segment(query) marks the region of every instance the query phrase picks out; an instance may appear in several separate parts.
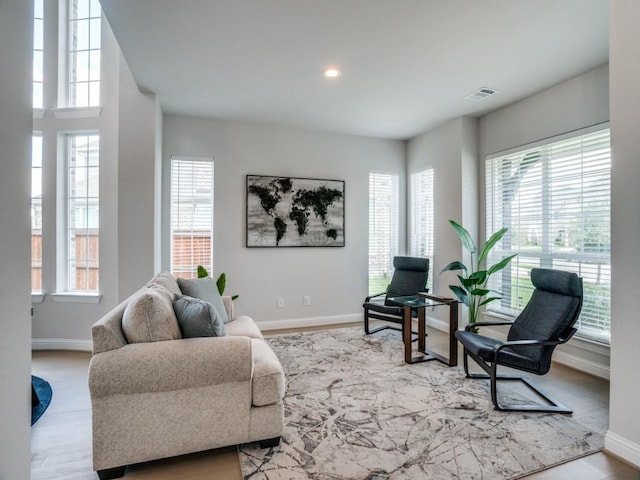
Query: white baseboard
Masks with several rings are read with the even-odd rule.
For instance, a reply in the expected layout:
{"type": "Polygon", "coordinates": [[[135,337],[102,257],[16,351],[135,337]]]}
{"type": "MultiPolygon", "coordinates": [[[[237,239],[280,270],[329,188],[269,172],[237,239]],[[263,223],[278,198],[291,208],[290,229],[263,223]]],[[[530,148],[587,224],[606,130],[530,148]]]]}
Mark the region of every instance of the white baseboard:
{"type": "Polygon", "coordinates": [[[633,464],[635,467],[640,468],[640,445],[630,441],[613,432],[610,431],[605,434],[605,450],[629,463],[633,464]]]}
{"type": "Polygon", "coordinates": [[[553,361],[600,378],[608,380],[610,379],[610,367],[599,363],[593,362],[565,352],[556,349],[554,352],[553,361]]]}
{"type": "Polygon", "coordinates": [[[331,316],[313,317],[287,319],[264,321],[255,321],[261,331],[267,332],[267,331],[287,329],[298,328],[336,325],[345,324],[363,321],[363,313],[358,313],[352,314],[331,316]]]}
{"type": "Polygon", "coordinates": [[[91,352],[93,345],[91,340],[54,339],[32,339],[32,350],[59,350],[82,351],[86,351],[91,352]]]}

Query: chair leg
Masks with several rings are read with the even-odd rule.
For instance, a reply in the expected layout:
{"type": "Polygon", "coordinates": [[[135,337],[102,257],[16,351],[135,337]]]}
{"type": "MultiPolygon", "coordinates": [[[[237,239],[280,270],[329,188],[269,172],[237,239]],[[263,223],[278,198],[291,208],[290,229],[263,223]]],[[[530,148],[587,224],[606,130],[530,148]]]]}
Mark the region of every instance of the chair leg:
{"type": "Polygon", "coordinates": [[[467,378],[476,379],[486,379],[490,380],[491,399],[495,409],[501,411],[542,412],[550,412],[567,414],[571,414],[572,410],[557,400],[538,386],[531,382],[527,376],[521,375],[498,375],[497,370],[497,365],[494,361],[491,366],[475,355],[463,348],[463,360],[465,373],[467,378]],[[513,381],[520,381],[550,405],[540,405],[535,403],[527,404],[503,404],[498,401],[498,395],[497,388],[498,380],[513,381]],[[485,374],[477,374],[468,372],[468,355],[487,373],[485,374]]]}
{"type": "Polygon", "coordinates": [[[281,438],[282,437],[275,437],[268,439],[262,440],[258,443],[260,443],[260,447],[264,449],[267,448],[275,447],[279,445],[281,438]]]}
{"type": "Polygon", "coordinates": [[[97,471],[98,476],[100,480],[111,480],[116,478],[120,478],[124,476],[126,466],[119,466],[121,467],[116,467],[97,471]]]}

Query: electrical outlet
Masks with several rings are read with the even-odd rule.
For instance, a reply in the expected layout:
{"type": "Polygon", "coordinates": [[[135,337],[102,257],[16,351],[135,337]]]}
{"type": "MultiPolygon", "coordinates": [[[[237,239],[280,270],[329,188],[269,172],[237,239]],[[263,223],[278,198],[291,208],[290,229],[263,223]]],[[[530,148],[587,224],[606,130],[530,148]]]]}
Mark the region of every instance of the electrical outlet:
{"type": "Polygon", "coordinates": [[[285,301],[283,297],[279,297],[277,300],[277,304],[278,308],[284,308],[285,306],[285,301]]]}
{"type": "Polygon", "coordinates": [[[310,306],[311,304],[310,296],[303,296],[303,306],[310,306]]]}

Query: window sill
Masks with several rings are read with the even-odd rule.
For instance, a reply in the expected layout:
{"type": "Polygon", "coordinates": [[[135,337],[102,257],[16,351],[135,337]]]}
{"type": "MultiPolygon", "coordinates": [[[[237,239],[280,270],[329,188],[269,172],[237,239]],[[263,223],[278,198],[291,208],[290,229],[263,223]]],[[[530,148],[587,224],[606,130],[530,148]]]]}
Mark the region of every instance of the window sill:
{"type": "Polygon", "coordinates": [[[50,294],[54,301],[60,303],[89,303],[96,304],[100,302],[102,295],[98,293],[65,292],[57,293],[50,294]]]}
{"type": "Polygon", "coordinates": [[[32,304],[36,304],[43,303],[45,295],[44,293],[40,292],[32,292],[31,295],[31,302],[32,304]]]}
{"type": "Polygon", "coordinates": [[[51,109],[57,119],[68,119],[91,118],[96,118],[100,116],[101,111],[101,107],[64,107],[60,108],[51,109]]]}

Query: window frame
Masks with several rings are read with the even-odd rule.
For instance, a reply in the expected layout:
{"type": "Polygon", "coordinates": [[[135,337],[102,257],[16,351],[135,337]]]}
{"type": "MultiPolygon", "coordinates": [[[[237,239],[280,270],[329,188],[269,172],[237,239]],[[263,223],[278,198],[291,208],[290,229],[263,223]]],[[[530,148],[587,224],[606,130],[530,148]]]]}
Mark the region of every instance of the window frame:
{"type": "Polygon", "coordinates": [[[523,275],[510,273],[515,269],[525,269],[535,266],[576,271],[583,279],[585,287],[585,303],[578,323],[576,337],[591,342],[608,345],[610,341],[610,293],[611,264],[610,243],[611,155],[609,126],[607,122],[489,155],[485,158],[486,172],[486,237],[506,225],[510,230],[490,254],[486,264],[492,264],[512,253],[520,253],[506,269],[492,276],[489,287],[502,293],[503,300],[488,305],[487,314],[516,316],[526,304],[532,289],[528,275],[525,282],[523,275]],[[540,229],[535,231],[532,245],[539,246],[522,249],[522,242],[529,243],[528,232],[524,240],[523,225],[531,228],[535,221],[522,217],[504,220],[511,215],[504,211],[504,194],[513,193],[509,208],[519,200],[524,206],[518,208],[526,215],[535,212],[535,205],[540,205],[539,221],[540,229]],[[590,252],[585,234],[577,234],[596,222],[601,240],[599,251],[590,252]],[[520,165],[511,170],[511,180],[504,180],[508,174],[506,161],[520,158],[520,165]],[[538,195],[537,201],[521,192],[526,188],[538,195]],[[571,221],[575,223],[569,231],[557,227],[571,221]],[[510,298],[513,288],[517,290],[518,305],[510,298]],[[595,216],[584,216],[585,212],[600,212],[595,216]],[[507,187],[500,190],[499,176],[507,187]],[[539,182],[531,179],[534,173],[540,178],[539,182]],[[578,188],[567,182],[580,182],[578,188]],[[518,242],[519,245],[506,246],[510,242],[518,242]],[[580,167],[580,173],[575,174],[576,165],[580,167]]]}
{"type": "Polygon", "coordinates": [[[429,258],[429,272],[426,286],[430,292],[433,288],[433,261],[435,237],[434,216],[434,193],[435,171],[433,165],[411,173],[409,177],[409,197],[410,201],[409,250],[411,256],[429,258]],[[418,191],[417,184],[420,180],[426,189],[418,191]],[[418,241],[422,238],[424,242],[423,246],[419,246],[418,241]],[[426,177],[421,180],[422,176],[426,177]]]}
{"type": "MultiPolygon", "coordinates": [[[[197,265],[203,265],[211,275],[213,271],[215,220],[215,163],[213,157],[193,157],[177,155],[170,158],[169,169],[169,269],[172,274],[178,277],[189,278],[197,278],[197,265]],[[190,249],[191,259],[187,269],[177,267],[187,264],[178,264],[175,259],[174,252],[176,235],[174,226],[175,218],[174,204],[180,200],[175,198],[176,192],[176,182],[174,173],[180,162],[192,164],[192,175],[196,175],[195,164],[201,164],[200,168],[210,169],[210,193],[202,192],[199,204],[205,207],[205,217],[197,217],[195,210],[197,203],[195,197],[191,202],[187,199],[184,203],[191,206],[192,215],[190,223],[190,229],[182,236],[190,238],[190,249]],[[196,253],[193,248],[195,240],[207,238],[208,231],[209,247],[196,253]],[[209,224],[200,229],[194,229],[194,222],[202,218],[207,219],[209,224]],[[206,208],[210,208],[210,217],[206,212],[206,208]],[[210,199],[209,203],[205,203],[205,198],[210,199]],[[200,232],[196,235],[196,230],[200,232]]],[[[194,184],[195,176],[192,176],[190,184],[194,184]]],[[[190,195],[195,196],[192,189],[190,195]]],[[[207,188],[206,184],[203,188],[207,188]]]]}
{"type": "Polygon", "coordinates": [[[368,179],[368,210],[369,223],[368,230],[369,237],[368,244],[368,291],[370,295],[381,293],[385,290],[391,280],[391,276],[393,272],[393,257],[399,254],[400,246],[400,176],[399,172],[377,171],[370,171],[368,179]],[[388,233],[386,237],[388,245],[377,246],[373,249],[374,243],[378,241],[376,230],[380,230],[383,235],[385,219],[381,219],[380,228],[373,213],[376,209],[386,207],[375,203],[382,200],[377,193],[382,186],[372,191],[372,179],[386,177],[392,183],[387,194],[394,203],[386,206],[388,210],[387,221],[389,222],[387,227],[388,233]],[[372,262],[372,258],[381,256],[385,257],[372,262]],[[381,279],[374,279],[381,274],[381,279]]]}
{"type": "MultiPolygon", "coordinates": [[[[100,297],[100,215],[99,211],[101,190],[100,185],[100,148],[101,140],[99,131],[75,131],[59,134],[58,191],[62,193],[58,202],[58,216],[63,220],[58,223],[58,241],[64,248],[58,249],[57,268],[57,291],[56,295],[61,296],[100,297]],[[71,210],[74,205],[71,195],[71,168],[84,168],[71,165],[72,150],[71,146],[73,137],[97,137],[97,165],[85,166],[89,174],[89,168],[97,168],[97,196],[89,196],[89,184],[87,180],[86,211],[86,226],[83,228],[71,225],[72,221],[72,214],[71,210]],[[72,262],[77,261],[76,255],[71,253],[72,246],[71,235],[72,230],[86,230],[86,253],[90,248],[91,237],[96,236],[98,240],[96,249],[95,268],[89,254],[85,260],[87,274],[92,270],[97,272],[95,289],[86,289],[74,287],[77,267],[72,267],[72,262]],[[96,206],[96,221],[90,223],[98,225],[93,227],[89,225],[89,204],[96,206]],[[97,203],[91,203],[89,199],[97,199],[97,203]],[[91,230],[96,231],[96,235],[90,235],[91,230]]],[[[84,198],[79,195],[73,198],[84,198]]]]}

